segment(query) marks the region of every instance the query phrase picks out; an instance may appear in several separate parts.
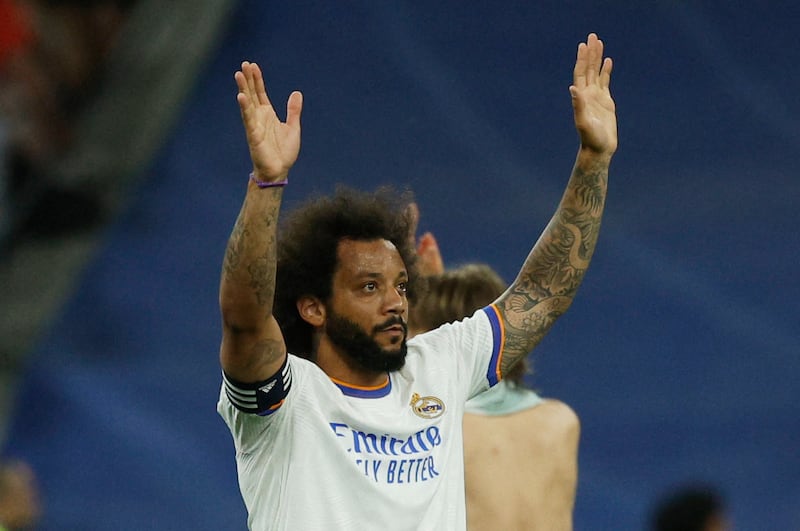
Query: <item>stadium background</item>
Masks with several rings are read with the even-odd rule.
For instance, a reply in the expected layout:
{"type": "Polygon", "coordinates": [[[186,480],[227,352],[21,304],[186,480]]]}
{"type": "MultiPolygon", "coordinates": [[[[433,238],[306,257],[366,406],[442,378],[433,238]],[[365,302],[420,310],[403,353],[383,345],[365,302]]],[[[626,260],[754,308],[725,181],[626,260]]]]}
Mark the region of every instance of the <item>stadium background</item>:
{"type": "Polygon", "coordinates": [[[581,417],[580,477],[575,514],[575,529],[642,529],[653,498],[682,481],[706,480],[722,488],[738,530],[800,530],[800,426],[797,402],[800,373],[800,283],[795,279],[800,242],[795,215],[800,193],[796,158],[800,150],[800,79],[795,28],[799,7],[787,2],[532,2],[343,2],[246,0],[233,4],[157,149],[131,183],[118,218],[106,228],[63,305],[37,340],[22,371],[4,453],[28,459],[37,472],[46,505],[41,530],[173,529],[244,529],[246,514],[238,491],[231,438],[215,409],[220,380],[217,356],[220,332],[217,291],[222,254],[245,189],[249,160],[236,105],[233,73],[245,58],[262,64],[272,100],[282,116],[290,90],[304,91],[303,147],[285,194],[286,208],[313,193],[327,193],[339,182],[369,190],[384,183],[413,189],[421,207],[421,228],[437,235],[447,264],[486,260],[510,281],[554,209],[570,171],[577,146],[568,93],[576,45],[590,31],[598,32],[615,64],[611,90],[618,106],[620,147],[612,165],[606,217],[596,256],[574,305],[535,352],[532,386],[571,405],[581,417]]]}

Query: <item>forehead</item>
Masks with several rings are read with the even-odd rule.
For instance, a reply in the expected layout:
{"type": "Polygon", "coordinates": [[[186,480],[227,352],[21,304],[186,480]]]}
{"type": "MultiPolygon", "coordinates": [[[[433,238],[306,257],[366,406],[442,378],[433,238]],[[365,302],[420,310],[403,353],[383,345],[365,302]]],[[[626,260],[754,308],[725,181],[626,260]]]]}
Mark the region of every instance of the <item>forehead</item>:
{"type": "Polygon", "coordinates": [[[406,267],[399,252],[393,243],[383,239],[363,241],[357,240],[344,239],[339,242],[337,251],[338,257],[338,264],[337,271],[348,275],[381,274],[389,277],[393,277],[406,272],[406,267]]]}

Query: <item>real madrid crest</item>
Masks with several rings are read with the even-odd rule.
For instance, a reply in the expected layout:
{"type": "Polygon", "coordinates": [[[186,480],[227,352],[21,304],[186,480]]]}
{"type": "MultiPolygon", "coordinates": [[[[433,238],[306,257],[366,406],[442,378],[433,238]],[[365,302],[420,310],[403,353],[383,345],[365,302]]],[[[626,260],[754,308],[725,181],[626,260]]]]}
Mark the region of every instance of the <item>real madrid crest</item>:
{"type": "Polygon", "coordinates": [[[411,398],[410,405],[414,413],[421,418],[429,419],[433,419],[437,418],[443,414],[445,410],[445,406],[442,400],[433,396],[428,396],[422,397],[418,394],[414,393],[411,398]]]}

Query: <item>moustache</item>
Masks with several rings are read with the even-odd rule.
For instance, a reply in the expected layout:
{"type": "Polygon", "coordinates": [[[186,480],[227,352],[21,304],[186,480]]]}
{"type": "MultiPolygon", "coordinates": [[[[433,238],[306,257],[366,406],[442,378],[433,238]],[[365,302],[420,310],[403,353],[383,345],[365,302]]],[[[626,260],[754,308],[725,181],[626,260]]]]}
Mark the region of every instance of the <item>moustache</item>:
{"type": "Polygon", "coordinates": [[[390,327],[398,325],[402,327],[404,334],[407,334],[407,324],[400,316],[396,316],[389,319],[383,323],[374,327],[373,331],[378,332],[382,331],[390,327]]]}

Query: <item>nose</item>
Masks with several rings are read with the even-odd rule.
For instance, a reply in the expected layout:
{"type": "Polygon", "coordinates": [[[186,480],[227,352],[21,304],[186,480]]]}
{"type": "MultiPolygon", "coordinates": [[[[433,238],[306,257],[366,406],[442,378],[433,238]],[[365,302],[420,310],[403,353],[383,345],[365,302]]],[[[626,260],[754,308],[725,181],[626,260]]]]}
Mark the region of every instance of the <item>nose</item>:
{"type": "Polygon", "coordinates": [[[388,288],[385,303],[388,312],[402,315],[405,311],[406,300],[405,293],[396,287],[388,288]]]}

